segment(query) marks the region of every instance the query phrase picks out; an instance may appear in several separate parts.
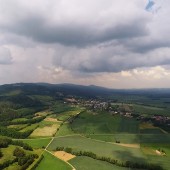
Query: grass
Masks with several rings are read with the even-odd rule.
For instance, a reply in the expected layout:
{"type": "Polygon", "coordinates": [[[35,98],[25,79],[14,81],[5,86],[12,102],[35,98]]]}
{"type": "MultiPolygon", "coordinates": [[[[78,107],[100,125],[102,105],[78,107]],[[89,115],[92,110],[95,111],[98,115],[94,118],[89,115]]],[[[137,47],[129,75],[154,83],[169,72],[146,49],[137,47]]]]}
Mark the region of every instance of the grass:
{"type": "Polygon", "coordinates": [[[47,139],[43,138],[45,139],[30,139],[26,140],[28,139],[24,140],[23,141],[23,142],[28,144],[35,149],[40,149],[38,148],[46,147],[50,141],[52,139],[50,138],[45,138],[47,139]]]}
{"type": "Polygon", "coordinates": [[[69,124],[68,123],[64,123],[61,127],[60,125],[59,132],[58,130],[55,136],[63,136],[68,135],[75,134],[72,130],[69,124]]]}
{"type": "Polygon", "coordinates": [[[169,144],[170,142],[170,134],[140,134],[140,143],[143,144],[161,144],[159,145],[164,144],[169,144]]]}
{"type": "Polygon", "coordinates": [[[147,155],[147,158],[150,162],[159,164],[165,168],[167,170],[169,170],[170,168],[170,144],[161,144],[157,143],[159,144],[151,143],[153,144],[143,144],[141,145],[141,149],[143,152],[143,153],[147,155]],[[166,156],[160,156],[156,154],[156,150],[157,150],[159,149],[163,150],[162,149],[166,152],[166,156]]]}
{"type": "Polygon", "coordinates": [[[10,146],[6,148],[2,148],[1,150],[3,154],[3,156],[0,160],[1,164],[2,163],[8,160],[12,160],[16,157],[13,156],[13,152],[16,147],[17,146],[12,145],[8,145],[10,146]]]}
{"type": "Polygon", "coordinates": [[[112,116],[108,113],[102,113],[94,115],[92,112],[82,112],[78,117],[73,123],[71,126],[74,132],[78,133],[87,134],[104,134],[123,133],[128,133],[135,134],[139,132],[139,122],[134,119],[121,116],[117,115],[118,116],[112,116]]]}
{"type": "Polygon", "coordinates": [[[26,118],[16,118],[18,119],[13,119],[12,122],[17,122],[29,120],[26,118]]]}
{"type": "Polygon", "coordinates": [[[58,147],[68,147],[73,148],[74,151],[90,151],[98,155],[98,156],[102,156],[109,157],[114,159],[123,160],[129,160],[144,161],[144,156],[140,150],[141,149],[135,148],[130,148],[121,146],[114,144],[103,142],[90,139],[80,136],[68,136],[66,137],[61,137],[55,138],[51,144],[49,145],[48,150],[55,150],[57,146],[58,147]]]}
{"type": "Polygon", "coordinates": [[[133,104],[133,108],[134,112],[139,112],[137,113],[152,115],[157,114],[161,115],[159,114],[164,115],[168,115],[170,112],[170,110],[165,108],[153,107],[149,106],[139,105],[135,104],[134,106],[133,104]]]}
{"type": "Polygon", "coordinates": [[[149,162],[150,162],[161,165],[165,170],[169,170],[170,168],[170,157],[163,156],[159,156],[149,155],[151,156],[147,156],[149,157],[147,158],[149,162]]]}
{"type": "Polygon", "coordinates": [[[93,159],[88,157],[83,156],[79,156],[77,157],[76,157],[72,159],[69,161],[76,169],[77,170],[97,170],[95,169],[100,170],[130,170],[127,168],[119,167],[106,162],[101,161],[93,159]]]}
{"type": "Polygon", "coordinates": [[[21,130],[27,127],[29,125],[27,124],[19,124],[17,125],[9,125],[8,128],[13,128],[17,130],[21,130]]]}
{"type": "Polygon", "coordinates": [[[113,142],[115,143],[116,141],[120,141],[120,143],[130,144],[139,143],[140,143],[139,139],[139,135],[137,134],[114,134],[110,135],[105,134],[101,135],[87,135],[87,137],[98,140],[109,142],[113,142]]]}
{"type": "Polygon", "coordinates": [[[53,170],[72,170],[72,169],[69,165],[55,157],[49,153],[47,152],[44,153],[44,158],[40,163],[36,169],[37,170],[48,170],[46,169],[53,170]]]}
{"type": "Polygon", "coordinates": [[[19,167],[18,163],[15,163],[4,169],[5,170],[19,170],[20,169],[20,165],[19,167]]]}
{"type": "Polygon", "coordinates": [[[148,128],[150,129],[141,129],[140,132],[142,134],[164,134],[164,132],[159,128],[152,128],[154,129],[148,128]]]}
{"type": "Polygon", "coordinates": [[[140,133],[143,134],[160,134],[167,133],[165,131],[160,128],[156,127],[154,127],[151,123],[143,122],[145,123],[141,123],[140,126],[140,133]]]}

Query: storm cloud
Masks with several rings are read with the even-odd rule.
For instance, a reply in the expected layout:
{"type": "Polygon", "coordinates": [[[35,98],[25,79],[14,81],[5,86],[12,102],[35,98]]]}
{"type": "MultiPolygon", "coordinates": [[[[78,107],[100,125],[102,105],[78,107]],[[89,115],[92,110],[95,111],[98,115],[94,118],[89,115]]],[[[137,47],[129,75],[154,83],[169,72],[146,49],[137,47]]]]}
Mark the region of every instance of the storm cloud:
{"type": "MultiPolygon", "coordinates": [[[[43,79],[43,75],[47,74],[47,78],[51,75],[54,82],[59,80],[57,79],[67,73],[68,81],[75,77],[92,76],[96,74],[120,74],[125,71],[131,71],[135,69],[152,68],[156,67],[169,68],[170,62],[170,22],[168,18],[170,7],[170,2],[167,0],[162,1],[161,5],[155,4],[162,7],[156,12],[146,11],[147,1],[143,0],[106,0],[80,0],[49,0],[38,0],[32,1],[24,0],[0,0],[0,65],[7,65],[11,64],[11,67],[1,68],[1,78],[4,72],[12,73],[14,69],[20,75],[22,82],[22,73],[28,74],[23,78],[25,82],[25,77],[32,81],[40,81],[39,76],[43,79]],[[34,71],[34,78],[30,78],[34,71]]],[[[155,75],[160,70],[158,69],[155,75]]]]}

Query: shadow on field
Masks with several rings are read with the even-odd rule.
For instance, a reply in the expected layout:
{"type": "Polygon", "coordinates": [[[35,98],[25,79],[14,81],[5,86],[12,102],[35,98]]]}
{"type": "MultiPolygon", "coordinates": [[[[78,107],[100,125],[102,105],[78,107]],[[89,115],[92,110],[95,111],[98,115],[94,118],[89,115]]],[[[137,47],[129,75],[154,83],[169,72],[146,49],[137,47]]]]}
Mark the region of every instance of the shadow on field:
{"type": "MultiPolygon", "coordinates": [[[[168,158],[166,162],[164,159],[164,157],[161,157],[161,158],[157,156],[150,156],[145,158],[139,157],[134,156],[133,154],[127,151],[116,151],[112,153],[117,155],[115,156],[117,157],[123,162],[130,161],[134,163],[144,164],[151,163],[156,164],[154,165],[159,165],[163,167],[165,166],[164,164],[168,161],[170,160],[168,158]]],[[[169,169],[169,164],[168,166],[166,165],[168,168],[167,170],[169,169]]],[[[135,170],[134,168],[133,170],[135,170]]]]}
{"type": "Polygon", "coordinates": [[[140,141],[141,145],[143,143],[155,143],[153,144],[157,143],[162,144],[167,144],[165,143],[169,144],[170,142],[170,134],[141,134],[140,137],[140,141]]]}
{"type": "Polygon", "coordinates": [[[124,162],[129,161],[131,161],[135,163],[147,163],[147,160],[145,158],[139,157],[134,156],[131,152],[125,151],[114,151],[113,154],[115,154],[117,158],[124,162]]]}

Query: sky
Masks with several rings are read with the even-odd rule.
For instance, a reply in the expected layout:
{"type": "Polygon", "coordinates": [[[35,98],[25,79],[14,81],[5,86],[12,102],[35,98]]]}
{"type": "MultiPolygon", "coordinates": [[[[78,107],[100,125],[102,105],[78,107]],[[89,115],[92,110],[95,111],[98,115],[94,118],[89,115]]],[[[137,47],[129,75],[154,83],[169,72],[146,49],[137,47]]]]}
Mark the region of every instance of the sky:
{"type": "Polygon", "coordinates": [[[169,17],[170,13],[170,0],[153,0],[152,5],[148,6],[149,0],[53,0],[0,0],[0,84],[4,84],[24,82],[44,82],[56,84],[63,83],[69,83],[87,85],[95,85],[113,88],[170,88],[170,21],[169,17]]]}

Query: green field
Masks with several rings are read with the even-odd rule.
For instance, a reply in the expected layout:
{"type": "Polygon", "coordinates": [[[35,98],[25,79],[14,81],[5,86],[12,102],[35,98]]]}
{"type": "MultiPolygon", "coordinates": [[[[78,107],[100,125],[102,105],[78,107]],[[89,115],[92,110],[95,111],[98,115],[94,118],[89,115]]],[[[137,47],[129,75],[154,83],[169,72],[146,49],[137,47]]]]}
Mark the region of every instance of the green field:
{"type": "Polygon", "coordinates": [[[151,106],[139,105],[135,104],[134,106],[133,104],[133,111],[141,114],[145,114],[152,115],[156,114],[161,115],[159,114],[164,115],[169,115],[170,111],[170,109],[166,108],[153,107],[151,106]]]}
{"type": "Polygon", "coordinates": [[[150,128],[146,129],[148,128],[144,129],[141,129],[140,132],[142,134],[164,134],[164,131],[158,128],[152,128],[154,129],[150,128]]]}
{"type": "Polygon", "coordinates": [[[69,161],[76,169],[77,170],[129,170],[129,168],[125,168],[116,166],[109,163],[97,160],[87,157],[83,156],[78,156],[80,157],[76,157],[72,159],[69,161]]]}
{"type": "Polygon", "coordinates": [[[13,152],[16,147],[17,146],[12,145],[8,145],[10,146],[6,148],[2,148],[1,150],[3,154],[3,156],[0,160],[0,163],[2,163],[8,160],[13,160],[15,158],[12,153],[13,153],[13,152]]]}
{"type": "Polygon", "coordinates": [[[143,144],[147,143],[150,144],[148,143],[153,144],[161,144],[159,145],[164,144],[169,144],[170,142],[170,134],[140,134],[140,142],[141,144],[145,143],[143,144]]]}
{"type": "Polygon", "coordinates": [[[94,140],[90,139],[80,136],[69,136],[65,137],[61,137],[55,138],[51,144],[49,145],[48,150],[55,150],[57,146],[58,147],[69,147],[73,149],[75,151],[90,151],[94,153],[99,156],[103,156],[108,157],[115,159],[122,160],[145,161],[145,158],[143,154],[140,150],[139,148],[132,148],[121,146],[114,144],[94,140]]]}
{"type": "Polygon", "coordinates": [[[43,148],[47,146],[51,139],[52,138],[44,138],[40,139],[30,139],[22,140],[23,142],[28,144],[35,149],[39,149],[43,147],[43,148]]]}
{"type": "Polygon", "coordinates": [[[64,123],[61,127],[60,125],[59,132],[58,130],[55,136],[63,136],[68,135],[75,134],[72,130],[69,124],[68,123],[64,123]]]}
{"type": "Polygon", "coordinates": [[[103,134],[122,133],[128,133],[135,134],[139,132],[139,122],[134,119],[128,118],[121,116],[112,116],[108,113],[93,114],[92,112],[82,112],[76,120],[75,118],[75,120],[71,126],[74,132],[82,134],[103,134]]]}
{"type": "Polygon", "coordinates": [[[72,170],[71,166],[70,166],[64,162],[50,154],[51,153],[46,152],[44,153],[44,157],[43,159],[40,163],[36,169],[37,170],[72,170]]]}

